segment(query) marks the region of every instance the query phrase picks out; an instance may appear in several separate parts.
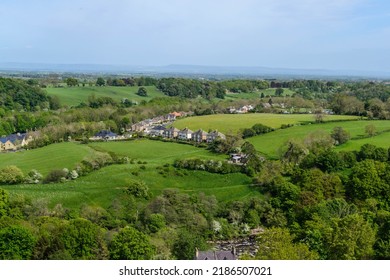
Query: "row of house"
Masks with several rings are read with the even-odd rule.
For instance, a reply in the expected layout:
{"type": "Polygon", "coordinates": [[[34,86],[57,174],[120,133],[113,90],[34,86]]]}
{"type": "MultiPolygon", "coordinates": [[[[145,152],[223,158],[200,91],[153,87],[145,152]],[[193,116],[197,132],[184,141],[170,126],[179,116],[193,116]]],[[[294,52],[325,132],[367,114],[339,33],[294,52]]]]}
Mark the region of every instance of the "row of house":
{"type": "Polygon", "coordinates": [[[32,136],[25,133],[18,133],[16,134],[12,134],[7,136],[1,137],[0,138],[0,151],[14,151],[19,149],[27,145],[29,142],[33,140],[32,136]]]}
{"type": "Polygon", "coordinates": [[[149,131],[153,126],[166,124],[170,123],[174,121],[178,118],[187,116],[191,114],[191,112],[172,112],[170,113],[162,116],[158,116],[153,118],[144,120],[134,124],[131,127],[131,131],[136,132],[142,132],[147,131],[145,132],[149,133],[149,131]]]}
{"type": "Polygon", "coordinates": [[[201,129],[195,131],[195,132],[187,128],[180,130],[174,127],[166,128],[162,126],[156,126],[151,129],[148,135],[153,137],[160,136],[166,138],[173,139],[177,139],[181,140],[199,142],[197,143],[204,142],[210,143],[219,138],[222,139],[226,139],[226,136],[216,130],[209,133],[201,129]]]}
{"type": "Polygon", "coordinates": [[[238,108],[230,107],[228,109],[229,113],[234,114],[244,114],[249,112],[254,109],[254,106],[252,105],[245,105],[243,106],[238,108]]]}

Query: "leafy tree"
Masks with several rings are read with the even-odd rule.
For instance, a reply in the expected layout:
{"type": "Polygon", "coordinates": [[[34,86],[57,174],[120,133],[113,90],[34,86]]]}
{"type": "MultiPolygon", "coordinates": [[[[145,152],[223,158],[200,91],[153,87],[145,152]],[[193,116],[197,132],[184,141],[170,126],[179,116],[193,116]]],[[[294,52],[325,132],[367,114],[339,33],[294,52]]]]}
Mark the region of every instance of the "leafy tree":
{"type": "Polygon", "coordinates": [[[12,166],[7,166],[1,169],[0,170],[0,184],[17,184],[22,182],[24,177],[23,173],[18,167],[11,165],[12,166]]]}
{"type": "Polygon", "coordinates": [[[151,259],[154,253],[154,248],[150,243],[147,236],[133,228],[128,226],[119,231],[114,237],[110,244],[110,259],[117,260],[146,260],[151,259]]]}
{"type": "Polygon", "coordinates": [[[266,230],[259,235],[257,242],[259,248],[254,258],[254,259],[267,260],[314,260],[319,258],[316,252],[310,251],[308,245],[301,243],[294,243],[293,240],[294,236],[291,235],[288,229],[278,228],[271,228],[266,230]]]}
{"type": "Polygon", "coordinates": [[[20,260],[29,260],[32,256],[36,240],[34,236],[31,231],[24,227],[20,226],[11,226],[0,229],[0,259],[5,260],[9,260],[13,259],[20,260]]]}
{"type": "Polygon", "coordinates": [[[350,133],[345,130],[341,127],[336,127],[332,129],[331,137],[336,141],[336,145],[340,145],[346,143],[350,138],[350,133]]]}
{"type": "Polygon", "coordinates": [[[78,86],[79,81],[75,78],[70,77],[65,80],[66,83],[69,87],[78,86]]]}
{"type": "Polygon", "coordinates": [[[0,219],[3,215],[4,217],[7,213],[9,202],[9,196],[7,191],[3,189],[0,189],[0,219]]]}
{"type": "Polygon", "coordinates": [[[367,136],[371,137],[375,136],[376,132],[376,128],[375,125],[371,124],[367,125],[365,128],[365,132],[367,136]]]}
{"type": "Polygon", "coordinates": [[[106,82],[105,82],[104,78],[100,77],[98,77],[96,82],[96,86],[105,86],[106,82]]]}
{"type": "Polygon", "coordinates": [[[145,87],[140,87],[137,92],[137,95],[144,97],[148,96],[147,95],[147,91],[145,87]]]}
{"type": "Polygon", "coordinates": [[[51,110],[57,110],[61,108],[61,104],[60,100],[58,96],[54,95],[55,96],[49,96],[49,105],[51,110]]]}
{"type": "Polygon", "coordinates": [[[48,175],[47,175],[43,181],[43,183],[56,183],[61,182],[61,181],[66,179],[66,176],[69,174],[63,169],[56,169],[51,171],[50,171],[48,175]]]}
{"type": "Polygon", "coordinates": [[[146,199],[150,196],[149,191],[149,189],[145,182],[141,181],[139,181],[131,180],[130,182],[129,180],[128,186],[126,190],[126,193],[130,194],[137,198],[142,198],[146,199]]]}
{"type": "Polygon", "coordinates": [[[64,245],[64,250],[74,259],[103,259],[107,258],[108,252],[103,238],[104,234],[103,230],[98,226],[89,221],[84,219],[79,218],[77,219],[71,220],[64,230],[61,236],[61,241],[64,245]]]}
{"type": "Polygon", "coordinates": [[[275,89],[275,94],[276,96],[280,96],[284,93],[284,89],[282,88],[279,88],[275,89]]]}
{"type": "Polygon", "coordinates": [[[195,233],[185,230],[181,230],[176,241],[173,245],[173,247],[172,252],[175,257],[180,260],[192,260],[195,258],[196,254],[196,250],[203,250],[207,249],[207,245],[203,237],[195,233]]]}

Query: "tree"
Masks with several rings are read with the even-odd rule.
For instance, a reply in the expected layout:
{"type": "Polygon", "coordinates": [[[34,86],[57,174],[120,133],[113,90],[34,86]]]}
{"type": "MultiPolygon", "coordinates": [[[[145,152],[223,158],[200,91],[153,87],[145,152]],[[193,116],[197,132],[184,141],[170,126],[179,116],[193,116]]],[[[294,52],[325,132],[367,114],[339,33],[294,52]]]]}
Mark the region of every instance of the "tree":
{"type": "Polygon", "coordinates": [[[4,217],[7,213],[8,206],[9,202],[9,196],[7,191],[3,189],[0,189],[0,219],[3,215],[4,217]]]}
{"type": "Polygon", "coordinates": [[[371,124],[367,125],[365,128],[365,132],[367,136],[371,137],[375,136],[376,132],[376,128],[375,125],[371,124]]]}
{"type": "Polygon", "coordinates": [[[287,229],[281,228],[271,228],[266,230],[259,235],[257,242],[259,248],[254,258],[254,259],[267,260],[313,260],[318,259],[317,253],[310,251],[308,245],[301,243],[293,243],[293,237],[287,229]]]}
{"type": "Polygon", "coordinates": [[[144,234],[129,226],[119,231],[119,233],[115,235],[111,243],[109,248],[110,252],[110,259],[117,260],[146,260],[151,259],[154,253],[154,248],[150,243],[148,237],[144,234]]]}
{"type": "Polygon", "coordinates": [[[284,89],[282,88],[277,88],[275,91],[275,95],[277,96],[281,96],[284,92],[284,89]]]}
{"type": "Polygon", "coordinates": [[[147,91],[145,87],[140,87],[138,90],[137,95],[144,97],[148,96],[147,93],[147,91]]]}
{"type": "Polygon", "coordinates": [[[61,236],[61,240],[64,245],[64,250],[74,259],[103,259],[107,258],[108,252],[104,240],[103,236],[104,232],[100,227],[85,219],[79,218],[78,219],[72,220],[69,223],[65,228],[61,236]]]}
{"type": "Polygon", "coordinates": [[[0,259],[5,260],[26,260],[31,259],[36,240],[34,236],[31,231],[24,227],[20,226],[10,226],[4,228],[0,230],[0,259]]]}
{"type": "Polygon", "coordinates": [[[172,253],[176,256],[177,259],[182,260],[192,260],[194,259],[196,254],[196,250],[205,250],[207,247],[206,243],[203,237],[197,234],[184,229],[180,231],[178,238],[174,244],[173,245],[173,249],[172,253]]]}
{"type": "Polygon", "coordinates": [[[78,82],[79,83],[77,79],[75,78],[70,77],[65,80],[66,84],[70,87],[74,86],[78,86],[78,82]]]}
{"type": "Polygon", "coordinates": [[[1,169],[0,170],[0,184],[17,184],[22,182],[24,177],[23,173],[18,167],[11,165],[12,166],[7,166],[1,169]]]}
{"type": "Polygon", "coordinates": [[[350,138],[350,133],[345,130],[341,127],[336,127],[332,129],[331,137],[335,140],[336,144],[336,145],[340,145],[346,143],[351,137],[350,138]]]}
{"type": "Polygon", "coordinates": [[[104,78],[100,77],[98,77],[96,82],[96,86],[105,86],[106,82],[105,82],[104,78]]]}

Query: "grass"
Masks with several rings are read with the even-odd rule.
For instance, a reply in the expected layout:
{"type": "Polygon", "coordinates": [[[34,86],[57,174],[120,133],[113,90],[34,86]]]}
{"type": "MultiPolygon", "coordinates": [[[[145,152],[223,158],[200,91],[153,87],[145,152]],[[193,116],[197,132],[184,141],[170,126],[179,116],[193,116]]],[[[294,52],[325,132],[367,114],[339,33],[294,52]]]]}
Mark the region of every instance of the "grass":
{"type": "Polygon", "coordinates": [[[124,97],[130,100],[139,102],[143,100],[148,101],[155,97],[160,97],[164,95],[153,86],[144,86],[147,90],[148,96],[144,97],[138,96],[136,93],[139,88],[138,86],[128,87],[122,87],[106,86],[102,87],[92,86],[86,86],[84,87],[73,87],[51,88],[46,88],[48,95],[53,96],[58,96],[62,105],[76,106],[82,102],[88,102],[88,97],[94,94],[97,98],[100,97],[110,97],[119,103],[124,97]]]}
{"type": "MultiPolygon", "coordinates": [[[[273,128],[280,128],[282,124],[296,124],[308,122],[314,122],[315,116],[311,114],[269,114],[257,113],[251,114],[223,114],[200,116],[185,118],[175,121],[173,125],[177,128],[182,129],[186,127],[190,128],[192,130],[196,130],[201,128],[206,131],[216,129],[221,132],[225,133],[229,131],[235,133],[243,128],[248,128],[257,123],[263,124],[273,128]]],[[[324,117],[324,121],[345,120],[358,119],[354,116],[346,116],[328,115],[324,117]]]]}
{"type": "MultiPolygon", "coordinates": [[[[165,188],[177,188],[186,193],[198,193],[202,192],[208,195],[215,195],[219,201],[237,200],[260,195],[257,191],[250,187],[251,180],[246,175],[239,173],[221,175],[200,171],[187,171],[177,174],[173,171],[165,175],[160,173],[158,168],[167,163],[171,163],[178,158],[188,158],[197,157],[207,159],[223,159],[227,157],[213,154],[202,148],[187,145],[148,140],[135,140],[137,141],[93,143],[88,146],[71,143],[56,144],[43,148],[24,152],[23,158],[35,158],[34,164],[31,160],[25,161],[13,161],[17,166],[21,167],[20,163],[24,164],[22,169],[28,171],[34,168],[45,170],[49,171],[57,165],[60,168],[67,167],[64,161],[68,154],[73,154],[67,159],[70,168],[88,154],[93,154],[94,149],[101,151],[111,151],[137,160],[135,164],[112,165],[91,173],[74,181],[70,181],[59,184],[15,185],[0,187],[9,190],[12,195],[20,194],[33,199],[45,199],[51,208],[60,203],[65,207],[78,211],[83,203],[108,208],[114,200],[122,195],[127,183],[130,179],[143,181],[148,185],[153,196],[159,195],[165,188]],[[41,164],[41,169],[32,166],[49,157],[47,162],[41,164]],[[142,162],[146,161],[146,164],[137,164],[138,160],[142,162]],[[145,169],[140,168],[145,165],[145,169]]],[[[15,156],[20,157],[19,153],[3,154],[0,156],[15,156]]]]}
{"type": "Polygon", "coordinates": [[[386,148],[386,149],[390,148],[390,132],[385,132],[377,135],[373,137],[366,138],[354,140],[351,140],[344,144],[337,147],[336,146],[336,150],[345,151],[350,151],[359,150],[362,145],[367,144],[372,144],[376,146],[386,148]]]}
{"type": "Polygon", "coordinates": [[[66,143],[53,144],[42,148],[10,153],[0,153],[0,168],[10,165],[15,165],[21,169],[26,174],[32,169],[36,169],[44,176],[48,174],[50,170],[66,168],[70,169],[75,167],[76,163],[80,162],[85,157],[91,156],[94,152],[94,150],[85,145],[83,145],[76,143],[68,142],[66,143]]]}
{"type": "MultiPolygon", "coordinates": [[[[254,145],[256,149],[270,158],[274,159],[278,158],[278,151],[282,145],[290,139],[303,140],[309,133],[321,130],[323,130],[330,133],[334,127],[338,126],[342,127],[350,133],[352,138],[361,137],[365,135],[365,126],[372,124],[375,126],[378,132],[390,129],[390,121],[370,121],[361,120],[357,121],[351,121],[308,125],[289,127],[291,128],[277,130],[270,133],[250,138],[247,140],[254,145]]],[[[386,133],[375,137],[356,140],[351,140],[345,145],[340,146],[338,149],[359,149],[359,147],[365,143],[375,143],[375,138],[380,137],[378,143],[385,145],[385,138],[390,134],[386,133]]]]}

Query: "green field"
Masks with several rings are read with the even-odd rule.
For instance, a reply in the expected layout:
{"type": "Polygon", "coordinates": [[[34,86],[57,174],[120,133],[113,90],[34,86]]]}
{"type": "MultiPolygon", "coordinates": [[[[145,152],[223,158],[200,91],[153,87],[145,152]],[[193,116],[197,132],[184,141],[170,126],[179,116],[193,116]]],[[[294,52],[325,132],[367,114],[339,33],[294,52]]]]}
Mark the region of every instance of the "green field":
{"type": "Polygon", "coordinates": [[[46,88],[48,95],[53,96],[58,96],[62,105],[75,106],[83,102],[88,102],[88,97],[94,94],[97,98],[100,97],[110,97],[119,103],[124,97],[130,100],[139,102],[143,100],[148,101],[155,97],[160,97],[164,95],[153,86],[144,86],[147,90],[148,96],[144,97],[138,96],[136,93],[139,88],[138,86],[130,87],[120,87],[108,86],[100,87],[94,86],[90,87],[90,86],[83,87],[73,87],[51,88],[46,88]]]}
{"type": "MultiPolygon", "coordinates": [[[[311,114],[280,114],[251,113],[247,114],[223,114],[200,116],[186,118],[175,121],[173,125],[177,128],[182,129],[186,127],[190,128],[192,130],[202,129],[206,131],[216,129],[221,132],[225,133],[229,131],[235,133],[243,128],[248,128],[258,123],[266,125],[273,128],[280,128],[282,124],[296,124],[315,121],[315,116],[311,114]]],[[[348,116],[326,115],[323,121],[344,120],[358,119],[356,116],[348,116]]]]}
{"type": "Polygon", "coordinates": [[[50,146],[34,150],[17,153],[0,154],[1,166],[14,164],[26,171],[36,168],[42,173],[46,174],[50,169],[67,167],[71,168],[84,157],[93,155],[95,149],[102,151],[111,151],[121,155],[126,155],[137,161],[133,164],[112,165],[91,173],[74,181],[70,181],[59,184],[48,184],[0,186],[10,191],[11,195],[22,194],[32,199],[45,199],[51,207],[59,203],[68,208],[77,210],[84,203],[108,208],[114,199],[121,195],[126,187],[126,182],[131,179],[145,181],[149,187],[153,195],[158,195],[166,188],[177,188],[187,193],[197,193],[202,192],[208,195],[215,195],[217,199],[223,201],[239,199],[259,195],[257,191],[250,187],[251,179],[245,175],[240,173],[222,175],[199,171],[188,171],[181,175],[177,175],[173,170],[168,175],[160,174],[157,168],[166,163],[172,163],[175,159],[197,157],[207,159],[225,159],[225,156],[215,155],[203,149],[187,145],[148,140],[135,140],[137,141],[93,143],[89,146],[72,143],[55,144],[50,146]],[[146,162],[141,164],[136,163],[139,161],[146,162]],[[12,162],[9,158],[16,157],[12,162]],[[145,169],[140,167],[145,165],[145,169]]]}
{"type": "Polygon", "coordinates": [[[93,155],[94,150],[85,145],[67,142],[69,143],[65,143],[53,144],[42,148],[31,150],[8,153],[0,153],[0,168],[10,165],[15,165],[21,169],[26,175],[30,170],[34,169],[38,170],[43,175],[47,175],[50,170],[66,168],[70,169],[74,168],[76,164],[85,158],[93,155]]]}
{"type": "MultiPolygon", "coordinates": [[[[259,92],[243,93],[227,93],[225,99],[228,100],[248,99],[259,99],[261,96],[261,92],[262,94],[263,92],[265,97],[270,96],[275,96],[275,89],[273,88],[270,88],[266,89],[257,91],[259,92]]],[[[284,92],[283,92],[282,96],[289,96],[295,93],[295,92],[287,88],[283,88],[284,92]]]]}
{"type": "MultiPolygon", "coordinates": [[[[292,139],[302,140],[311,132],[322,130],[330,133],[334,127],[338,126],[342,127],[350,133],[352,138],[357,137],[365,136],[365,126],[372,124],[375,126],[378,132],[390,129],[390,121],[368,121],[362,120],[360,121],[353,121],[306,125],[302,126],[295,126],[290,128],[277,130],[270,133],[249,138],[248,141],[254,145],[256,149],[270,158],[277,158],[279,149],[287,140],[292,139]]],[[[378,143],[386,146],[386,137],[390,134],[386,133],[375,137],[356,140],[351,140],[347,143],[337,148],[340,149],[359,149],[361,145],[367,143],[378,144],[378,143]]],[[[387,145],[390,146],[389,140],[387,145]]]]}
{"type": "Polygon", "coordinates": [[[349,141],[346,143],[335,148],[338,150],[344,151],[348,151],[359,150],[362,145],[367,144],[371,144],[380,147],[386,148],[386,149],[390,148],[390,132],[385,132],[376,136],[368,138],[353,140],[349,141]]]}

